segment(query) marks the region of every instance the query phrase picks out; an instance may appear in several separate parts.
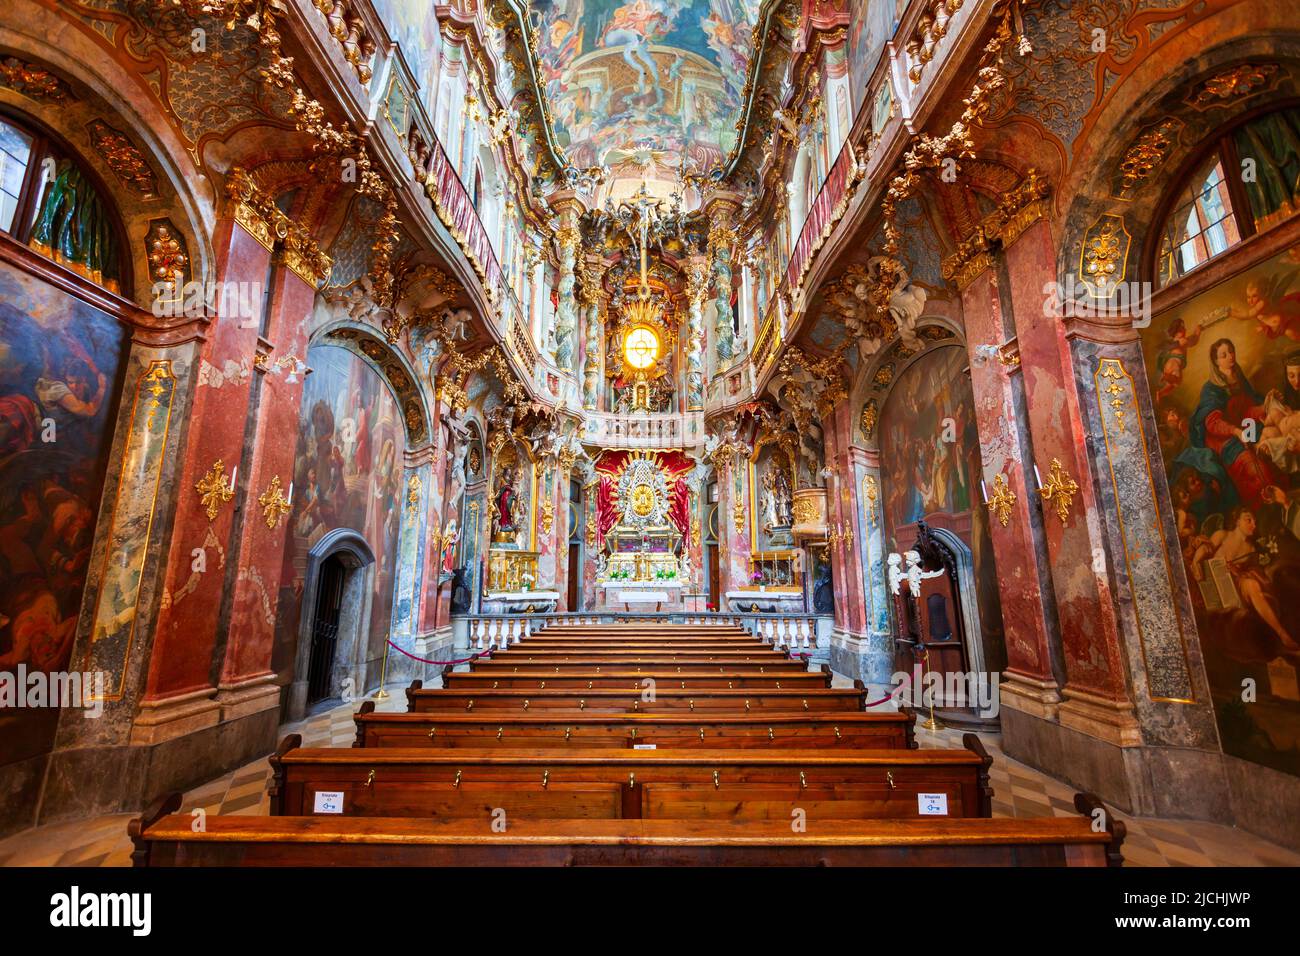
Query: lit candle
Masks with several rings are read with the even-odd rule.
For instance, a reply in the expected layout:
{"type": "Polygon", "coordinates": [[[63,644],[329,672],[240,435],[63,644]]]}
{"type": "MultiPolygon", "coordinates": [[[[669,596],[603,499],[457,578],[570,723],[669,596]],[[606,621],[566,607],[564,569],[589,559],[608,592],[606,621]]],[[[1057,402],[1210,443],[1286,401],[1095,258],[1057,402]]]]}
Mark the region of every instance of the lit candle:
{"type": "Polygon", "coordinates": [[[293,497],[293,482],[291,481],[288,491],[288,495],[286,501],[286,505],[291,505],[293,497]]]}
{"type": "Polygon", "coordinates": [[[230,489],[232,493],[236,490],[236,479],[238,468],[237,464],[232,471],[231,475],[230,484],[230,489]]]}
{"type": "Polygon", "coordinates": [[[986,484],[982,478],[980,482],[981,486],[982,499],[985,504],[987,504],[989,499],[987,493],[986,484]]]}
{"type": "Polygon", "coordinates": [[[1041,478],[1038,468],[1035,462],[1034,468],[1034,472],[1035,476],[1036,486],[1041,489],[1042,485],[1041,478]]]}

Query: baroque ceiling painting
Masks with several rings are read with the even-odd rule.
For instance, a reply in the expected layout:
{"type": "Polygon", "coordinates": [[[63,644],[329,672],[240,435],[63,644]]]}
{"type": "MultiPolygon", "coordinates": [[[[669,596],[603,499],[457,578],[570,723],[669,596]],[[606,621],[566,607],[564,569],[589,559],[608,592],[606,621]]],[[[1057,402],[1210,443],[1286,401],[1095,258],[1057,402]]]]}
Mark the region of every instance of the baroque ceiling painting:
{"type": "Polygon", "coordinates": [[[538,64],[552,113],[557,138],[575,166],[618,168],[627,178],[672,181],[683,170],[693,173],[712,173],[736,143],[743,91],[752,53],[752,32],[760,0],[548,0],[530,5],[540,20],[541,50],[538,64]]]}

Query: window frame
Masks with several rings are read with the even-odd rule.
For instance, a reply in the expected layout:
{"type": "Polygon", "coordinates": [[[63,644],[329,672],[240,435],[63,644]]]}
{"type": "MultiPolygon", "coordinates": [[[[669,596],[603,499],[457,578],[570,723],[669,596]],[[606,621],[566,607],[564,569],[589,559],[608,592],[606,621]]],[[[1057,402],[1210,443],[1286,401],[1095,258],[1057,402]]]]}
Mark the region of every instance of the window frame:
{"type": "MultiPolygon", "coordinates": [[[[107,293],[130,299],[134,288],[134,257],[116,195],[96,169],[61,135],[36,117],[0,102],[0,120],[33,137],[29,160],[16,206],[14,220],[22,227],[17,231],[0,229],[0,233],[29,249],[42,190],[39,181],[39,170],[45,158],[52,156],[56,158],[65,157],[73,162],[95,189],[109,214],[120,252],[117,294],[99,285],[107,293]]],[[[41,254],[41,259],[58,269],[68,268],[41,254]]]]}
{"type": "MultiPolygon", "coordinates": [[[[1249,196],[1239,175],[1233,175],[1229,171],[1241,169],[1241,163],[1234,137],[1238,129],[1263,116],[1284,110],[1300,108],[1300,98],[1287,98],[1260,105],[1239,114],[1198,145],[1180,164],[1154,209],[1147,240],[1143,265],[1156,293],[1165,292],[1210,264],[1231,255],[1233,251],[1261,232],[1257,227],[1249,196]],[[1170,218],[1179,207],[1191,187],[1190,178],[1213,155],[1217,155],[1224,171],[1224,179],[1232,208],[1230,214],[1236,223],[1239,239],[1222,252],[1210,256],[1187,271],[1160,284],[1160,255],[1170,218]]],[[[1271,231],[1276,225],[1262,231],[1271,231]]]]}

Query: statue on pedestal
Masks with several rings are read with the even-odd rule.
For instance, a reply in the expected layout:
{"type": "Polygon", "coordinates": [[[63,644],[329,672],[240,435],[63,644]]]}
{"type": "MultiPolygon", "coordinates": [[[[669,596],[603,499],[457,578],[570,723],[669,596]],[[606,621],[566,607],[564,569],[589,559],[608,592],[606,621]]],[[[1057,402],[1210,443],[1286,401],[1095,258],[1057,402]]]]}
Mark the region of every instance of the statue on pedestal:
{"type": "Polygon", "coordinates": [[[519,529],[515,511],[518,494],[516,489],[517,479],[517,468],[507,465],[500,473],[499,483],[495,491],[495,509],[493,520],[495,532],[494,539],[500,542],[512,542],[519,529]]]}

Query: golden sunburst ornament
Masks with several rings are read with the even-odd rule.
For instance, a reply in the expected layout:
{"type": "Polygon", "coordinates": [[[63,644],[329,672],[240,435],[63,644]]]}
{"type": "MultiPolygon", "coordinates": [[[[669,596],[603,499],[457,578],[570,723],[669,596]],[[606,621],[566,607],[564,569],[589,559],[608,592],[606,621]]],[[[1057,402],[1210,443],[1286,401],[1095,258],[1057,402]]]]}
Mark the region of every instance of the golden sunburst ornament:
{"type": "Polygon", "coordinates": [[[640,517],[644,517],[650,514],[654,507],[655,501],[654,492],[648,484],[639,484],[632,489],[631,498],[631,504],[634,514],[640,517]]]}

